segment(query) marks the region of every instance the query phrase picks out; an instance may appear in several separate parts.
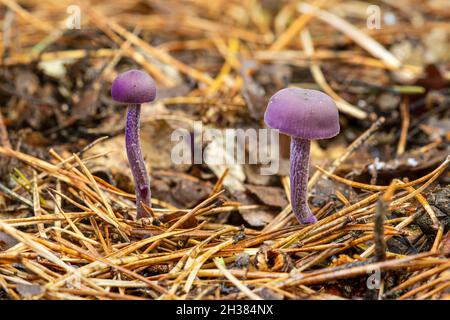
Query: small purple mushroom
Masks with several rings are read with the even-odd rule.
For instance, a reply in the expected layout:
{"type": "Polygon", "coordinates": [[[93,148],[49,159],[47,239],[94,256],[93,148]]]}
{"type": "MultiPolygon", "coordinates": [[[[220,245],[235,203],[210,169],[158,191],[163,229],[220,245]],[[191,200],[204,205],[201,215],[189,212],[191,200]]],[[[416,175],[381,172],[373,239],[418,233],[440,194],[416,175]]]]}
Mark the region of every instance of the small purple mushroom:
{"type": "Polygon", "coordinates": [[[141,150],[139,133],[141,104],[153,101],[156,95],[156,89],[154,80],[145,72],[137,70],[130,70],[117,76],[112,85],[111,92],[112,97],[115,101],[128,104],[128,108],[125,133],[126,148],[129,164],[133,175],[135,186],[137,213],[137,219],[151,216],[144,208],[142,203],[151,208],[151,197],[150,184],[141,150]]]}
{"type": "Polygon", "coordinates": [[[282,133],[291,136],[290,171],[291,199],[292,210],[298,221],[302,224],[311,223],[315,223],[317,220],[312,213],[307,202],[307,188],[309,172],[310,140],[325,139],[336,136],[340,132],[338,111],[335,103],[329,96],[319,91],[296,88],[287,88],[279,91],[273,95],[268,104],[265,114],[264,119],[266,123],[270,128],[279,130],[282,133]]]}

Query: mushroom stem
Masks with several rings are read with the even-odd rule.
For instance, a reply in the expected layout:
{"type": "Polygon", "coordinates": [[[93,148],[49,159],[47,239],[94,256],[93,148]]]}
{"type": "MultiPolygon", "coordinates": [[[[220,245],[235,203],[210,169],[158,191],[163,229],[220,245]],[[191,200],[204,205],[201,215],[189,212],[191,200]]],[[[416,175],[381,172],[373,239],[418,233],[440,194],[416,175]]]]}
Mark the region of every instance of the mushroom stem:
{"type": "Polygon", "coordinates": [[[139,130],[140,130],[140,118],[141,104],[129,104],[128,107],[125,133],[127,157],[128,157],[129,165],[133,175],[135,187],[137,214],[137,219],[150,216],[148,212],[144,208],[142,204],[143,203],[151,208],[151,195],[149,178],[147,172],[141,150],[139,130]]]}
{"type": "Polygon", "coordinates": [[[317,220],[312,213],[307,202],[307,188],[309,172],[310,144],[310,140],[292,137],[291,138],[290,163],[290,178],[291,200],[291,206],[294,214],[299,222],[303,224],[308,223],[315,223],[317,220]]]}

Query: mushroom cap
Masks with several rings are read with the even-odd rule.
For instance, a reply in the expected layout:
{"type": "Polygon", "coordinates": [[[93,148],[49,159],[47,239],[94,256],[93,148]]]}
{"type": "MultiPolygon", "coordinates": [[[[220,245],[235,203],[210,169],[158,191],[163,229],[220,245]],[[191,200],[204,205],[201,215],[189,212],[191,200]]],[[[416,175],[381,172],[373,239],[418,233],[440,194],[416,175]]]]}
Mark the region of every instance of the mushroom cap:
{"type": "Polygon", "coordinates": [[[113,99],[118,102],[133,104],[139,104],[153,101],[156,96],[156,88],[154,80],[145,72],[138,70],[129,70],[118,75],[113,82],[111,89],[111,94],[113,99]]]}
{"type": "Polygon", "coordinates": [[[338,110],[336,105],[332,98],[320,91],[297,88],[286,88],[279,91],[272,96],[265,112],[264,119],[267,125],[273,129],[278,129],[281,133],[298,138],[311,140],[320,139],[326,139],[336,136],[340,131],[338,110]]]}

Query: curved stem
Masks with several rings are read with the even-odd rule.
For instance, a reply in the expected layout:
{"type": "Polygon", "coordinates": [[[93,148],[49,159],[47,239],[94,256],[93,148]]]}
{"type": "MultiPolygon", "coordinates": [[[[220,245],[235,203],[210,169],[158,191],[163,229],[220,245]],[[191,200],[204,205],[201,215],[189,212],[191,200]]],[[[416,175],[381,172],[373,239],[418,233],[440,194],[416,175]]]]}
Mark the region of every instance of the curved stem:
{"type": "Polygon", "coordinates": [[[317,220],[312,213],[307,202],[307,188],[309,172],[310,144],[310,140],[301,139],[299,138],[291,137],[290,173],[291,202],[292,210],[298,221],[302,224],[311,223],[315,223],[317,220]]]}
{"type": "Polygon", "coordinates": [[[140,130],[140,116],[141,104],[130,104],[128,108],[125,133],[126,148],[129,165],[133,175],[135,187],[137,214],[137,219],[150,216],[145,210],[142,205],[142,202],[151,208],[151,195],[149,178],[147,172],[141,150],[139,130],[140,130]]]}

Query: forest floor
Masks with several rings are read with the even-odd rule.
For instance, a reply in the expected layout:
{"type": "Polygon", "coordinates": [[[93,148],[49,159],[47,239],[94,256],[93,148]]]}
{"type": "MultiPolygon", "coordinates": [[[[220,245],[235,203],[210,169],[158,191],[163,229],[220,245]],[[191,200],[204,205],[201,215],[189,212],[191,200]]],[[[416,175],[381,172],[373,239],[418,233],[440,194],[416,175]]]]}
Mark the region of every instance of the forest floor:
{"type": "MultiPolygon", "coordinates": [[[[450,299],[450,143],[450,6],[447,0],[352,1],[198,0],[132,0],[128,1],[0,0],[0,299],[450,299]],[[289,202],[289,137],[280,136],[279,169],[275,175],[261,175],[262,164],[223,164],[219,163],[173,164],[171,134],[180,127],[191,132],[200,122],[205,129],[265,129],[263,116],[269,97],[287,86],[321,90],[334,98],[340,111],[341,134],[332,139],[312,142],[308,201],[319,222],[301,226],[294,217],[289,202]],[[124,135],[126,108],[111,99],[111,83],[120,72],[131,69],[143,69],[157,81],[157,99],[142,108],[141,139],[144,157],[151,176],[152,203],[151,218],[136,220],[134,187],[125,152],[124,135]]],[[[221,143],[203,138],[203,158],[214,157],[226,151],[221,143]]]]}

